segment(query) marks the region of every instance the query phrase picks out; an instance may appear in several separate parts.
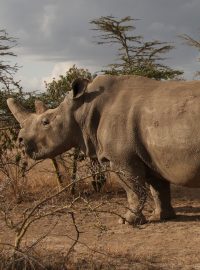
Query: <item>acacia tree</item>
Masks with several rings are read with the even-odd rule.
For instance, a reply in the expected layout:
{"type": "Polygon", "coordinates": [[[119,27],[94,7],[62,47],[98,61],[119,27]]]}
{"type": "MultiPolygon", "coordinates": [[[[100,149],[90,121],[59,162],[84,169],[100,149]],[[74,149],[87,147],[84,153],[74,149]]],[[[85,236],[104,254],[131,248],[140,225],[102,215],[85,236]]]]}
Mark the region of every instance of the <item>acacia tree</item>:
{"type": "Polygon", "coordinates": [[[16,45],[16,39],[12,37],[9,36],[5,30],[0,30],[0,86],[4,87],[3,88],[3,89],[10,90],[10,86],[12,85],[12,87],[14,86],[18,87],[20,85],[14,81],[13,76],[17,71],[18,69],[18,65],[16,64],[13,65],[9,63],[10,62],[4,60],[5,56],[7,58],[10,56],[16,56],[16,54],[12,52],[12,48],[16,45]]]}
{"type": "Polygon", "coordinates": [[[6,102],[7,98],[11,95],[15,96],[22,97],[22,89],[19,84],[19,82],[15,81],[14,76],[18,69],[19,68],[17,64],[12,64],[9,60],[10,57],[16,57],[16,55],[12,50],[16,45],[16,39],[12,37],[10,37],[4,29],[0,29],[0,118],[1,124],[6,122],[6,124],[11,123],[11,124],[15,123],[16,124],[14,117],[13,117],[8,109],[6,102]]]}
{"type": "Polygon", "coordinates": [[[111,64],[108,66],[109,68],[103,71],[107,74],[130,74],[146,76],[152,78],[159,79],[172,79],[184,73],[181,71],[173,69],[162,63],[166,59],[164,55],[175,47],[167,42],[162,42],[157,40],[149,41],[144,41],[143,36],[139,35],[133,35],[133,32],[137,29],[134,25],[129,23],[137,21],[129,16],[125,17],[121,19],[117,19],[112,16],[105,16],[91,21],[89,22],[96,27],[93,30],[100,32],[100,34],[96,43],[100,45],[109,44],[113,44],[118,46],[118,56],[117,63],[111,64]]]}
{"type": "Polygon", "coordinates": [[[9,57],[14,57],[17,55],[12,52],[12,48],[16,45],[16,39],[9,36],[5,30],[0,30],[0,158],[1,188],[1,193],[3,193],[4,189],[10,186],[13,191],[14,196],[17,201],[21,201],[23,190],[19,187],[23,186],[24,180],[26,176],[26,172],[28,164],[25,159],[23,151],[20,151],[16,143],[18,130],[19,126],[10,112],[7,106],[6,102],[7,98],[11,95],[17,97],[22,96],[22,90],[18,82],[14,81],[14,76],[18,69],[18,64],[12,64],[8,61],[9,57]]]}

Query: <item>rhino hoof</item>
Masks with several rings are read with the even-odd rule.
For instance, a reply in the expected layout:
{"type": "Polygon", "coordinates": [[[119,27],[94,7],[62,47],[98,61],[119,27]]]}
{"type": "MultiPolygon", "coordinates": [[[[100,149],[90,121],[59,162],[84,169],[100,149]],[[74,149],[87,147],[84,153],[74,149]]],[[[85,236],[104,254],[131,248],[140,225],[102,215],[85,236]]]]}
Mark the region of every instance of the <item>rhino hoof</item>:
{"type": "Polygon", "coordinates": [[[122,218],[122,217],[118,219],[118,223],[121,224],[126,224],[126,222],[125,218],[122,218]]]}
{"type": "Polygon", "coordinates": [[[137,215],[137,216],[131,213],[132,214],[128,213],[124,216],[124,217],[119,219],[118,222],[120,224],[138,225],[141,225],[147,222],[146,218],[142,215],[144,214],[137,215]]]}

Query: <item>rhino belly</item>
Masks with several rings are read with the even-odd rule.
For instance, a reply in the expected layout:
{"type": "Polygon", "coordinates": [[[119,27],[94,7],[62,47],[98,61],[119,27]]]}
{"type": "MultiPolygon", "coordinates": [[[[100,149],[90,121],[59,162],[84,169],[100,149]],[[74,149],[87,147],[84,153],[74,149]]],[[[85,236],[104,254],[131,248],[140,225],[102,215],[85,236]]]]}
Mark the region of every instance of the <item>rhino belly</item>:
{"type": "Polygon", "coordinates": [[[200,153],[196,152],[191,149],[179,149],[172,145],[173,146],[164,147],[160,148],[156,147],[150,151],[152,160],[155,168],[158,173],[163,177],[169,181],[174,184],[191,187],[200,187],[200,153]]]}

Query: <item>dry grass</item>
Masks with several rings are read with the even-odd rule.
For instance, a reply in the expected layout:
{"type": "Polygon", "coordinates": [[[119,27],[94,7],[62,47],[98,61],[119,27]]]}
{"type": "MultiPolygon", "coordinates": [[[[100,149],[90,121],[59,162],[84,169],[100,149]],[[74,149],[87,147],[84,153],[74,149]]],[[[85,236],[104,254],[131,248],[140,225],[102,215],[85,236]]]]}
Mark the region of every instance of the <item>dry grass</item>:
{"type": "MultiPolygon", "coordinates": [[[[178,214],[177,220],[161,223],[146,224],[135,228],[117,223],[118,216],[123,214],[127,203],[125,193],[120,189],[112,174],[101,193],[95,193],[91,185],[91,178],[78,184],[76,193],[73,197],[69,192],[64,194],[56,200],[52,200],[39,209],[39,214],[57,208],[64,206],[72,200],[81,191],[82,197],[74,205],[71,210],[75,214],[76,223],[80,232],[80,238],[70,255],[65,264],[66,268],[64,268],[63,260],[72,245],[76,235],[75,227],[68,213],[57,213],[54,215],[42,218],[33,223],[27,231],[22,242],[23,251],[35,241],[40,238],[48,232],[48,235],[32,250],[32,254],[38,258],[35,262],[31,261],[32,266],[27,263],[27,258],[14,268],[9,268],[19,270],[28,269],[39,269],[38,260],[47,269],[134,269],[138,270],[145,269],[182,269],[188,270],[195,269],[200,269],[200,222],[200,190],[173,187],[173,203],[178,214]],[[98,209],[95,213],[94,209],[98,209]]],[[[18,205],[13,204],[9,213],[15,222],[19,221],[23,216],[26,209],[32,209],[40,200],[58,190],[57,180],[50,160],[46,160],[38,165],[28,173],[25,189],[26,199],[18,205]]],[[[6,242],[12,244],[14,240],[16,232],[8,227],[5,223],[4,217],[0,215],[0,243],[6,242]]],[[[4,251],[1,255],[0,262],[0,269],[7,270],[8,261],[3,265],[4,262],[8,256],[10,248],[4,246],[4,251]]],[[[151,205],[147,205],[144,213],[148,216],[151,210],[151,205]]],[[[65,182],[69,183],[70,179],[66,177],[65,182]]],[[[8,199],[12,199],[12,193],[8,199]]]]}

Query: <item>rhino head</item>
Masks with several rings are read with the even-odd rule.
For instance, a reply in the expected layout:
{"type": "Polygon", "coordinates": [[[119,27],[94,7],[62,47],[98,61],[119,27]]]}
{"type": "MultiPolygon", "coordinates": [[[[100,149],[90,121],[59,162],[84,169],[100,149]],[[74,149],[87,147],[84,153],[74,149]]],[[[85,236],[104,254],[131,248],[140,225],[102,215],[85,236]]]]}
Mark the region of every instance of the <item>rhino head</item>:
{"type": "Polygon", "coordinates": [[[47,158],[52,158],[80,144],[81,140],[81,134],[80,129],[75,119],[74,114],[77,108],[80,106],[81,100],[87,87],[88,80],[84,79],[76,79],[72,84],[72,99],[68,95],[64,100],[56,109],[49,109],[40,101],[36,100],[35,105],[36,113],[30,113],[17,102],[13,98],[9,98],[7,101],[8,106],[14,116],[19,123],[21,128],[18,137],[19,143],[24,145],[27,154],[33,159],[37,160],[47,158]]]}

